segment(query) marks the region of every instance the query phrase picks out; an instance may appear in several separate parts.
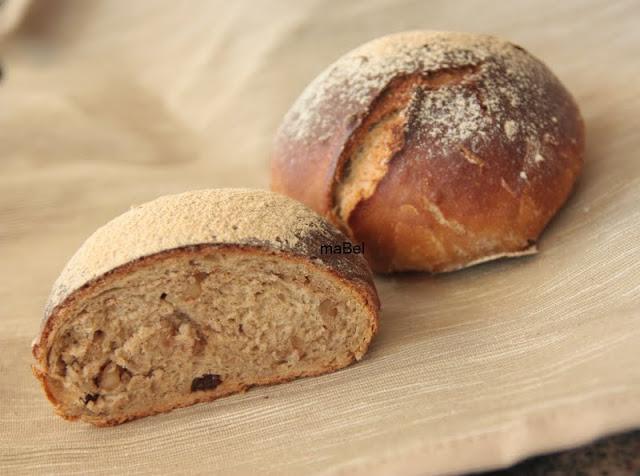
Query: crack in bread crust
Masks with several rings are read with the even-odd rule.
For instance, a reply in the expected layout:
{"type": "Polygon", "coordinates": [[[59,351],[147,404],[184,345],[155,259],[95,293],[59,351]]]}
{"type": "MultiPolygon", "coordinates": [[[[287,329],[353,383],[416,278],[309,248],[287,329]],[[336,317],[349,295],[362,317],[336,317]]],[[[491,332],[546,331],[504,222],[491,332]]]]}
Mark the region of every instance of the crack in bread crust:
{"type": "Polygon", "coordinates": [[[443,69],[427,73],[414,73],[395,76],[373,101],[368,113],[352,133],[338,160],[332,185],[332,215],[344,231],[354,238],[354,234],[349,225],[349,216],[359,203],[371,196],[386,173],[390,162],[401,153],[405,145],[407,132],[418,119],[417,115],[424,97],[431,91],[464,83],[473,79],[483,65],[479,63],[443,69]]]}

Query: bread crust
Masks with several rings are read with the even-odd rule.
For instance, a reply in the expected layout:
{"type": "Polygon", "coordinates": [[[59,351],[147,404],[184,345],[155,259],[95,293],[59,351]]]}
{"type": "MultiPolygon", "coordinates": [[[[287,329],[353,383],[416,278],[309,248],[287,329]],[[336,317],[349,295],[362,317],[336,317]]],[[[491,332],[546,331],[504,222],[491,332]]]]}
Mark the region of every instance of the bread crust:
{"type": "MultiPolygon", "coordinates": [[[[103,227],[93,235],[105,235],[106,241],[90,238],[66,266],[94,269],[96,263],[84,260],[93,253],[82,253],[83,248],[108,244],[113,249],[100,249],[100,256],[111,256],[114,264],[109,270],[89,275],[93,277],[72,288],[59,280],[54,286],[42,323],[40,332],[32,344],[32,352],[36,362],[32,367],[33,374],[39,380],[46,395],[58,414],[68,420],[79,419],[64,413],[47,378],[49,350],[55,337],[55,332],[67,319],[74,318],[69,312],[77,301],[81,301],[115,280],[143,267],[152,266],[162,260],[179,257],[195,257],[220,251],[234,252],[256,257],[276,256],[281,259],[302,264],[341,282],[366,308],[370,317],[371,338],[377,332],[380,303],[370,270],[363,256],[353,255],[347,259],[342,255],[320,254],[311,254],[310,250],[317,249],[324,244],[341,245],[347,237],[302,205],[294,204],[315,225],[306,227],[294,243],[274,234],[273,240],[259,239],[249,234],[233,243],[210,241],[168,248],[154,253],[143,255],[120,264],[112,251],[119,246],[118,239],[121,234],[139,232],[140,222],[121,220],[114,226],[103,227]]],[[[213,390],[187,395],[165,405],[152,407],[145,411],[118,419],[103,417],[80,417],[97,426],[112,426],[131,420],[202,402],[209,401],[234,393],[247,390],[248,386],[239,382],[233,386],[227,382],[213,390]]],[[[371,340],[364,343],[347,364],[323,368],[316,372],[300,373],[286,378],[265,380],[251,385],[270,385],[303,377],[323,374],[348,365],[365,353],[371,340]]],[[[291,200],[266,191],[246,191],[263,195],[268,200],[275,197],[276,202],[291,200]]],[[[194,215],[194,230],[200,230],[200,234],[211,235],[197,226],[197,220],[207,221],[207,216],[194,215]]],[[[182,195],[189,201],[203,192],[190,192],[182,195]]],[[[163,205],[150,202],[151,212],[164,209],[163,205]]],[[[152,240],[159,238],[150,231],[146,230],[152,240]]],[[[142,248],[153,249],[155,245],[149,244],[142,248]]]]}
{"type": "Polygon", "coordinates": [[[535,252],[535,243],[543,229],[567,199],[582,168],[584,149],[584,124],[574,99],[549,69],[522,48],[490,36],[439,32],[407,32],[377,39],[343,56],[310,84],[286,116],[276,137],[271,169],[272,189],[300,200],[342,228],[356,242],[365,241],[367,257],[374,271],[449,271],[494,258],[535,252]],[[404,127],[388,126],[385,171],[358,199],[356,205],[341,215],[342,197],[337,191],[350,177],[354,154],[365,145],[380,117],[399,111],[404,117],[404,127]]]}

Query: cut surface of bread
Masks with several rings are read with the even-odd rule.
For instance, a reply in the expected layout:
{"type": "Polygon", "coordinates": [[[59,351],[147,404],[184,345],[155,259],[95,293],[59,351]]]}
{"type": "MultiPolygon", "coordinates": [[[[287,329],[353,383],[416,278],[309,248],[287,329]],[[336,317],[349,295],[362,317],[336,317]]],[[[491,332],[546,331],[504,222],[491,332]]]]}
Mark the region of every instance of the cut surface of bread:
{"type": "Polygon", "coordinates": [[[33,348],[38,364],[34,368],[57,412],[67,419],[81,419],[100,426],[114,424],[242,391],[252,386],[282,382],[299,377],[316,375],[343,368],[364,355],[377,327],[377,298],[373,290],[315,258],[259,245],[210,243],[170,248],[118,266],[70,294],[52,312],[33,348]]]}

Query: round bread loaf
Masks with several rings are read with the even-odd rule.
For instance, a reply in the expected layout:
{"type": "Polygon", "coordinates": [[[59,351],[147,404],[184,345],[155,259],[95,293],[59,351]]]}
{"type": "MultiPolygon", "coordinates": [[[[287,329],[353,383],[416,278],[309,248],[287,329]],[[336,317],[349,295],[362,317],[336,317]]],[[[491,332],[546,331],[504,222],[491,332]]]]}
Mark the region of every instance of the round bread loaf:
{"type": "Polygon", "coordinates": [[[491,36],[444,32],[406,32],[377,39],[360,47],[335,62],[308,86],[286,115],[276,137],[272,168],[272,189],[298,199],[341,227],[355,242],[364,242],[367,257],[375,272],[415,270],[445,272],[500,257],[533,253],[539,234],[568,197],[583,164],[584,127],[577,105],[562,84],[545,65],[520,47],[491,36]]]}
{"type": "Polygon", "coordinates": [[[54,285],[46,310],[41,332],[33,344],[34,372],[57,411],[63,418],[84,420],[99,426],[110,425],[239,392],[255,385],[271,384],[339,369],[363,357],[376,330],[379,302],[368,265],[362,255],[320,253],[321,246],[341,247],[348,238],[318,215],[296,201],[268,191],[221,188],[166,196],[132,209],[96,231],[73,256],[54,285]]]}

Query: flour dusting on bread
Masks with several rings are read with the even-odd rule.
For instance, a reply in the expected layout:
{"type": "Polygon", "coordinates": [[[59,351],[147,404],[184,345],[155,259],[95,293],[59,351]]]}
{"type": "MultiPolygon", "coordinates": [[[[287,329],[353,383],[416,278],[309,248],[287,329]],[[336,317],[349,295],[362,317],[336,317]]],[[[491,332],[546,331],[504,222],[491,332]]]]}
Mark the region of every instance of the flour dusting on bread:
{"type": "Polygon", "coordinates": [[[330,135],[332,130],[343,125],[331,123],[331,116],[325,109],[328,104],[339,104],[348,110],[344,115],[365,115],[371,102],[397,77],[414,74],[429,76],[444,70],[475,66],[476,70],[467,80],[474,83],[479,94],[470,94],[463,85],[456,84],[426,90],[420,116],[422,123],[431,125],[429,134],[443,143],[454,146],[471,137],[487,137],[492,129],[504,127],[510,139],[517,133],[539,138],[543,132],[558,134],[557,130],[539,97],[544,91],[544,66],[521,48],[492,36],[445,32],[409,32],[376,39],[346,54],[327,69],[308,86],[284,119],[281,133],[294,141],[304,141],[330,135]]]}

